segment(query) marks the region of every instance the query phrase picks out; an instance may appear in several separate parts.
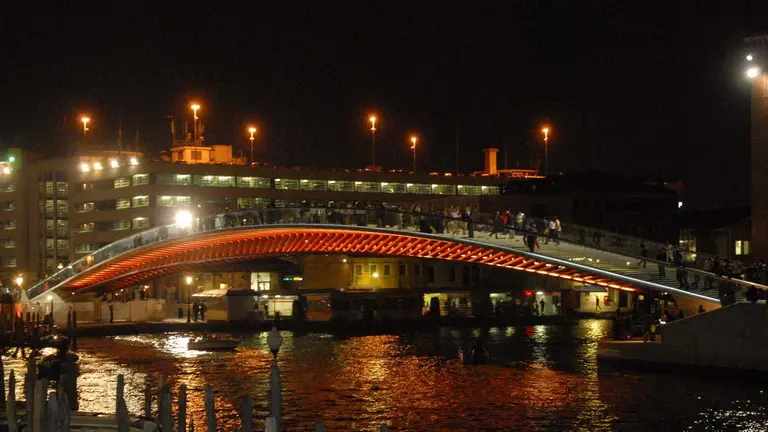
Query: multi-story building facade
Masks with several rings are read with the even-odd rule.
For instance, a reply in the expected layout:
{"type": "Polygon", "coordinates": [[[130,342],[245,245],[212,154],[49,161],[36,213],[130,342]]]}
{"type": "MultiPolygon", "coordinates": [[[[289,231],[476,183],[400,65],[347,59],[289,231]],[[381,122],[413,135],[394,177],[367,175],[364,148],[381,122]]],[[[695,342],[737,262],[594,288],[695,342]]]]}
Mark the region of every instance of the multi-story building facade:
{"type": "Polygon", "coordinates": [[[86,152],[70,157],[27,160],[21,151],[12,150],[0,169],[0,278],[9,282],[21,273],[29,283],[112,242],[154,226],[172,223],[179,209],[187,209],[200,216],[204,216],[258,207],[292,207],[304,202],[317,204],[355,202],[407,203],[446,197],[460,205],[477,205],[479,199],[500,196],[499,177],[478,175],[466,176],[344,170],[320,170],[247,165],[243,158],[233,157],[231,146],[189,146],[172,147],[170,157],[159,159],[146,158],[136,152],[100,151],[86,152]]]}

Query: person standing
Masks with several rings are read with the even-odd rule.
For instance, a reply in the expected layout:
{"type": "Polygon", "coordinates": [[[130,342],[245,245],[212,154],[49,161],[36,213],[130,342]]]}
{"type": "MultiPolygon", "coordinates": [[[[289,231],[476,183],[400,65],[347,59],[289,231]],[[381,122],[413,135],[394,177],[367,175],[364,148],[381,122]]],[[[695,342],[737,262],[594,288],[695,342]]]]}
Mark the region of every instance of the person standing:
{"type": "Polygon", "coordinates": [[[596,293],[595,298],[595,312],[600,311],[601,311],[600,299],[598,295],[596,293]]]}
{"type": "Polygon", "coordinates": [[[637,267],[640,268],[642,264],[642,268],[646,268],[647,261],[648,255],[648,250],[644,242],[641,242],[640,247],[641,260],[638,263],[637,267]]]}
{"type": "Polygon", "coordinates": [[[657,262],[658,260],[658,269],[659,277],[660,279],[664,279],[666,275],[665,272],[666,265],[665,263],[667,256],[666,250],[662,247],[657,254],[656,257],[657,262]]]}
{"type": "Polygon", "coordinates": [[[540,305],[540,309],[542,317],[543,316],[545,315],[545,309],[546,303],[544,299],[545,298],[542,298],[539,303],[540,305]]]}

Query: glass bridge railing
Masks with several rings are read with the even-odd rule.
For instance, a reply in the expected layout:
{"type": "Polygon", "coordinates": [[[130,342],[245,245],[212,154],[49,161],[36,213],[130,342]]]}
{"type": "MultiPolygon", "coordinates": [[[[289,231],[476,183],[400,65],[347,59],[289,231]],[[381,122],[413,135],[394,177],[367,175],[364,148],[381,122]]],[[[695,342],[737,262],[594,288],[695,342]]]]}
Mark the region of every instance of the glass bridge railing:
{"type": "MultiPolygon", "coordinates": [[[[26,291],[28,299],[32,299],[85,271],[128,251],[160,242],[180,238],[193,234],[230,229],[239,227],[278,224],[322,224],[327,225],[370,226],[435,234],[453,238],[467,238],[470,227],[474,233],[473,240],[491,245],[522,248],[522,243],[512,244],[509,240],[492,238],[496,233],[503,234],[505,228],[494,221],[494,215],[478,214],[472,215],[472,221],[441,216],[437,214],[401,212],[383,208],[357,208],[307,207],[303,208],[275,208],[253,209],[224,214],[196,217],[188,227],[182,227],[175,224],[160,226],[132,235],[112,243],[74,262],[47,278],[40,281],[26,291]]],[[[564,247],[556,257],[590,267],[637,279],[649,281],[678,289],[674,280],[655,280],[646,272],[639,273],[634,264],[642,260],[647,261],[649,267],[664,266],[673,274],[678,267],[672,264],[639,257],[639,242],[634,243],[623,238],[619,241],[601,241],[610,238],[603,231],[599,237],[587,228],[564,224],[558,240],[572,248],[567,252],[564,247]],[[573,247],[586,248],[595,258],[585,256],[582,250],[574,250],[573,247]]],[[[725,278],[690,267],[688,273],[698,274],[704,286],[711,290],[730,292],[735,288],[746,289],[752,286],[764,289],[768,287],[736,279],[725,278]]],[[[541,238],[545,221],[537,218],[527,218],[526,225],[532,232],[515,228],[517,236],[532,234],[541,238]]],[[[554,253],[555,249],[548,249],[540,254],[554,253]]],[[[655,244],[645,241],[650,251],[655,244]]],[[[696,287],[692,292],[701,291],[701,287],[696,287]]]]}

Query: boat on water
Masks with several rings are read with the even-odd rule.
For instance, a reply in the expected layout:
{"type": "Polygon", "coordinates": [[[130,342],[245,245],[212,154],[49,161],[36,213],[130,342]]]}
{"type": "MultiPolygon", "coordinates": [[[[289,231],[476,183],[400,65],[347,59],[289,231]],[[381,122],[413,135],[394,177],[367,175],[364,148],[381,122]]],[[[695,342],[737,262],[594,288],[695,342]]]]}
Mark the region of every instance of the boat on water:
{"type": "Polygon", "coordinates": [[[187,348],[191,350],[209,351],[216,350],[233,350],[240,344],[240,340],[226,337],[219,337],[212,335],[206,335],[201,338],[194,340],[189,340],[187,348]]]}

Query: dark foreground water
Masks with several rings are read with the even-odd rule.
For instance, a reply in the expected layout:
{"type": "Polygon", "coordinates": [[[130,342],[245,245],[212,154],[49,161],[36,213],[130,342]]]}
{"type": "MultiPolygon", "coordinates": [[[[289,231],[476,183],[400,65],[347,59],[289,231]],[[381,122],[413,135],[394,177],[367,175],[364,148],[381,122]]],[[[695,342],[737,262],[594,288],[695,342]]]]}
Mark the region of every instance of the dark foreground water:
{"type": "MultiPolygon", "coordinates": [[[[610,333],[610,321],[584,320],[573,326],[502,327],[485,330],[458,330],[445,328],[433,333],[348,337],[318,334],[299,335],[283,332],[285,341],[279,358],[284,387],[285,430],[314,430],[314,421],[323,420],[329,430],[377,430],[383,423],[395,430],[422,431],[456,430],[541,431],[731,431],[765,431],[768,427],[766,386],[745,380],[732,381],[723,376],[680,376],[669,374],[633,372],[599,367],[596,360],[597,340],[610,333]],[[457,363],[457,348],[474,336],[481,338],[491,353],[492,365],[465,367],[457,363]]],[[[266,334],[243,335],[246,344],[236,352],[210,353],[185,350],[189,334],[166,334],[79,340],[81,410],[113,412],[116,375],[126,375],[128,410],[137,414],[143,411],[143,390],[147,379],[153,383],[161,376],[175,387],[183,383],[189,387],[190,409],[197,430],[204,430],[203,386],[208,383],[214,386],[221,430],[237,431],[241,396],[252,394],[258,430],[263,430],[271,355],[266,352],[266,334]]],[[[6,358],[7,365],[23,375],[23,361],[6,358]]]]}

